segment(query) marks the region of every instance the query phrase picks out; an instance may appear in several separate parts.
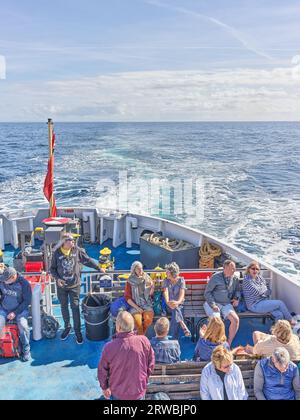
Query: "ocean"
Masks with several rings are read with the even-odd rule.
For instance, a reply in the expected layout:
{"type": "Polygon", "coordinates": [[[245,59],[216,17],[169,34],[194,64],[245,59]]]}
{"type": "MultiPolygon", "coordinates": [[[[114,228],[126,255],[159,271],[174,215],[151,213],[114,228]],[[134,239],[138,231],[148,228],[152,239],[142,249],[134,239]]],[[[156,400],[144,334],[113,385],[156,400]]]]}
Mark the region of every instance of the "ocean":
{"type": "MultiPolygon", "coordinates": [[[[55,124],[56,139],[55,162],[55,192],[58,206],[97,205],[110,208],[115,207],[163,216],[205,231],[260,257],[293,276],[300,277],[300,123],[220,123],[59,123],[55,124]]],[[[48,204],[43,196],[43,183],[47,167],[48,145],[47,124],[34,123],[30,124],[0,123],[1,164],[0,169],[0,211],[43,207],[48,204]]]]}

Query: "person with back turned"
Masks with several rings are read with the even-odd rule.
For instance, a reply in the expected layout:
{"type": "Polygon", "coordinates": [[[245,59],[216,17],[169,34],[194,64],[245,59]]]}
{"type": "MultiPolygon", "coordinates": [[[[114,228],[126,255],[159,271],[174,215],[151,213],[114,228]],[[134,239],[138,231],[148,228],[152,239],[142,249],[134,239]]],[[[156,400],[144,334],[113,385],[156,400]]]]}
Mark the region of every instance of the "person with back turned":
{"type": "Polygon", "coordinates": [[[57,287],[57,296],[61,305],[61,309],[64,322],[64,330],[61,336],[61,340],[66,340],[71,331],[70,317],[68,305],[70,301],[77,344],[83,344],[83,339],[81,331],[80,304],[81,272],[82,264],[98,271],[103,271],[105,270],[100,270],[98,264],[89,257],[84,249],[78,247],[75,243],[74,238],[71,234],[67,234],[64,238],[61,247],[57,248],[53,255],[50,271],[51,274],[56,281],[57,287]]]}

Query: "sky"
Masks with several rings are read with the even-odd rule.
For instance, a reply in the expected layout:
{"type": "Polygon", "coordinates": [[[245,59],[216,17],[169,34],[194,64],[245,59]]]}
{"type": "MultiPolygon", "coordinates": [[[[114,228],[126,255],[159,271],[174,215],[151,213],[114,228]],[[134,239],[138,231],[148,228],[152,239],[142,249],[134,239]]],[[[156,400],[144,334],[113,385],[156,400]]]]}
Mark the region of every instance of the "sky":
{"type": "Polygon", "coordinates": [[[300,121],[300,0],[225,0],[68,0],[12,0],[8,2],[0,1],[0,122],[41,122],[53,117],[54,121],[113,121],[300,121]]]}

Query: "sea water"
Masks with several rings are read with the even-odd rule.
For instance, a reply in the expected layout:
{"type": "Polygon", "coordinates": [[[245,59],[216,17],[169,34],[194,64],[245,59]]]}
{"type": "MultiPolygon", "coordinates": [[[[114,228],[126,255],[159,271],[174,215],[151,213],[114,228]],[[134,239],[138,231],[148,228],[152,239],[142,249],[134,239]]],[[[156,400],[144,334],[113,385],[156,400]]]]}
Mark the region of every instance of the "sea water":
{"type": "MultiPolygon", "coordinates": [[[[56,140],[55,160],[55,189],[58,206],[89,206],[118,207],[117,195],[126,187],[127,196],[122,196],[122,207],[148,214],[163,216],[205,231],[264,259],[289,274],[299,277],[300,269],[300,123],[188,123],[55,123],[56,140]],[[178,185],[187,190],[189,184],[193,199],[178,190],[178,185]],[[159,187],[153,194],[153,184],[159,187]],[[201,193],[197,195],[197,184],[201,193]]],[[[47,166],[48,149],[47,124],[30,124],[0,123],[1,160],[0,171],[0,211],[23,208],[28,209],[48,205],[43,196],[43,184],[47,166]]]]}

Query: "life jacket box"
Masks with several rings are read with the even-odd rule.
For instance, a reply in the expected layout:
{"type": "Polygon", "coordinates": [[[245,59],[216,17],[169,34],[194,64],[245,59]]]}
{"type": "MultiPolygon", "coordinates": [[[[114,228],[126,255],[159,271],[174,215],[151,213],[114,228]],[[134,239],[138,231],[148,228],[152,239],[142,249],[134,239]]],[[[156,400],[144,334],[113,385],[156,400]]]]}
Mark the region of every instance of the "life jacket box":
{"type": "Polygon", "coordinates": [[[4,327],[3,333],[4,331],[4,338],[0,340],[0,358],[19,358],[20,356],[20,350],[19,331],[17,325],[13,324],[9,324],[4,327]]]}
{"type": "Polygon", "coordinates": [[[34,262],[26,262],[25,265],[25,271],[28,272],[32,272],[37,273],[42,272],[44,268],[44,263],[42,262],[36,261],[34,262]]]}

